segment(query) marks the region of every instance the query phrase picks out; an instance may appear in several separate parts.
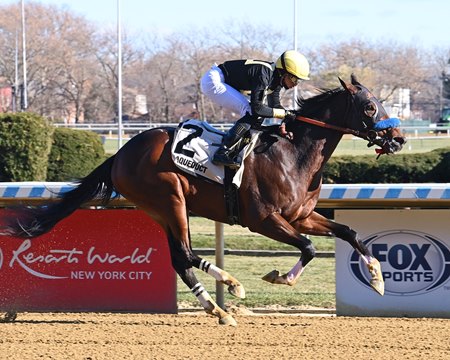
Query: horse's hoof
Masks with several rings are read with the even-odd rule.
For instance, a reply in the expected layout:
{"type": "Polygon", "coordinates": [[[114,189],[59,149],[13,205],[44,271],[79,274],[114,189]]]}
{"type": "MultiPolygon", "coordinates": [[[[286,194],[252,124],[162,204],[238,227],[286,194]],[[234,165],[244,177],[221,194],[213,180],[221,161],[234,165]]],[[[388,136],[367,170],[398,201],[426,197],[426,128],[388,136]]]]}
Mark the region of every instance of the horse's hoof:
{"type": "Polygon", "coordinates": [[[384,281],[379,279],[372,279],[370,282],[371,287],[378,293],[382,296],[384,295],[385,288],[384,281]]]}
{"type": "Polygon", "coordinates": [[[287,275],[280,276],[280,274],[278,270],[274,270],[263,277],[262,278],[263,280],[274,284],[280,284],[293,286],[296,283],[294,282],[292,283],[287,281],[287,275]]]}
{"type": "Polygon", "coordinates": [[[219,319],[219,324],[222,325],[232,326],[236,327],[237,325],[237,323],[234,318],[230,315],[227,315],[219,319]]]}
{"type": "Polygon", "coordinates": [[[230,285],[228,288],[229,293],[234,296],[241,299],[245,299],[246,296],[244,287],[240,284],[236,284],[238,285],[230,285]]]}
{"type": "Polygon", "coordinates": [[[269,273],[262,277],[262,280],[266,281],[270,283],[276,283],[277,279],[281,276],[279,276],[280,274],[278,270],[274,270],[270,272],[269,273]]]}
{"type": "Polygon", "coordinates": [[[368,263],[368,268],[372,278],[370,282],[372,288],[378,293],[382,296],[384,295],[385,286],[381,269],[381,266],[377,259],[373,258],[369,264],[368,263]]]}

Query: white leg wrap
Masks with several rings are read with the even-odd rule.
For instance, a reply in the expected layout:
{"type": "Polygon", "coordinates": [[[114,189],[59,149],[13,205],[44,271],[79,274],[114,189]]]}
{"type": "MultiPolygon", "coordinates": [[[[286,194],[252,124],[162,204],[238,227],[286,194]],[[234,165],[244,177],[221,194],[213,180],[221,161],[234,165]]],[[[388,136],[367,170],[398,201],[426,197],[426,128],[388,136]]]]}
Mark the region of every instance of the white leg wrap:
{"type": "Polygon", "coordinates": [[[291,282],[292,281],[296,280],[301,274],[303,272],[304,268],[302,264],[301,260],[296,263],[296,264],[289,272],[287,275],[287,280],[291,282]]]}
{"type": "Polygon", "coordinates": [[[369,256],[362,255],[361,257],[365,264],[368,265],[369,265],[372,259],[372,258],[373,257],[369,256]]]}
{"type": "Polygon", "coordinates": [[[210,305],[214,303],[208,292],[205,290],[201,283],[197,283],[191,290],[192,292],[197,298],[201,304],[205,309],[209,309],[210,305]]]}
{"type": "Polygon", "coordinates": [[[369,265],[373,258],[373,257],[367,255],[363,255],[360,251],[357,251],[361,257],[363,261],[366,265],[366,266],[369,265]]]}
{"type": "Polygon", "coordinates": [[[199,269],[207,273],[213,277],[218,281],[224,281],[223,270],[203,259],[202,259],[200,263],[199,269]]]}

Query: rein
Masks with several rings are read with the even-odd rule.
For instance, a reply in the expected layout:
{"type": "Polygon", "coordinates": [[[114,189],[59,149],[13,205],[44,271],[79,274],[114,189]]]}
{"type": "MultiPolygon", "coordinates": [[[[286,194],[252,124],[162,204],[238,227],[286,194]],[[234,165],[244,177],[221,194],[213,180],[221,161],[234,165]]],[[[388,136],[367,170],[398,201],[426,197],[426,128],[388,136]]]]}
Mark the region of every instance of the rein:
{"type": "Polygon", "coordinates": [[[326,123],[325,122],[306,117],[300,116],[296,116],[296,120],[304,122],[321,127],[338,131],[347,134],[351,134],[357,137],[367,140],[369,137],[368,133],[364,133],[357,130],[352,129],[343,127],[341,127],[326,123]]]}

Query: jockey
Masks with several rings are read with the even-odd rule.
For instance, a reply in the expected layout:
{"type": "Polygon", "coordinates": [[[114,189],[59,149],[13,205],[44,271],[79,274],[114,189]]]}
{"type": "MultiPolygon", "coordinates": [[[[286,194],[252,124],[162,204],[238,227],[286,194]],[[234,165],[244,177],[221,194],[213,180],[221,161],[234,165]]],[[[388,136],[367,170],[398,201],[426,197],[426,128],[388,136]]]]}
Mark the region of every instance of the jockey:
{"type": "MultiPolygon", "coordinates": [[[[309,80],[309,64],[305,56],[294,50],[287,50],[279,57],[275,63],[258,60],[237,60],[227,61],[219,65],[212,66],[204,75],[201,80],[201,90],[210,100],[223,107],[240,114],[241,118],[233,126],[224,137],[222,144],[213,156],[213,164],[235,167],[240,166],[231,157],[232,151],[235,144],[250,130],[251,126],[262,122],[264,118],[276,118],[288,121],[295,118],[295,113],[282,107],[280,103],[280,94],[282,87],[290,89],[296,86],[300,80],[309,80]],[[240,91],[250,92],[250,102],[240,91]],[[267,106],[265,103],[267,97],[267,106]]],[[[286,135],[283,124],[283,129],[279,131],[286,135]]]]}

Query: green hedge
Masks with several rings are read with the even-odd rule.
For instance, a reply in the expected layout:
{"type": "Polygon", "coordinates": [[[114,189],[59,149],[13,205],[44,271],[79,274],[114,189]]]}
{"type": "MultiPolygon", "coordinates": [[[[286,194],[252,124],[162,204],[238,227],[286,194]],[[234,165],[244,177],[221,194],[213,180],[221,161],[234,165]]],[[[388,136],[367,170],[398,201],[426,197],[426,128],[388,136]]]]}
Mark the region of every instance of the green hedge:
{"type": "Polygon", "coordinates": [[[48,157],[50,151],[53,131],[54,127],[49,124],[47,120],[38,115],[30,113],[18,113],[12,114],[8,113],[6,114],[0,114],[0,181],[42,181],[46,180],[48,157]]]}
{"type": "Polygon", "coordinates": [[[87,175],[106,158],[105,152],[102,144],[99,135],[93,132],[81,130],[77,130],[65,128],[56,128],[54,134],[52,147],[49,160],[47,175],[47,181],[71,181],[83,177],[87,175]]]}
{"type": "Polygon", "coordinates": [[[438,164],[430,171],[429,175],[433,182],[450,183],[450,148],[446,148],[433,151],[440,156],[440,160],[438,164]]]}
{"type": "MultiPolygon", "coordinates": [[[[93,132],[63,128],[55,128],[45,119],[39,115],[28,113],[0,114],[0,181],[69,181],[83,177],[88,174],[106,158],[105,152],[99,136],[93,132]]],[[[331,158],[324,171],[324,183],[423,183],[430,182],[445,183],[450,182],[450,148],[445,148],[432,151],[427,153],[411,154],[397,154],[389,156],[383,156],[378,160],[373,156],[344,156],[331,158]]]]}
{"type": "Polygon", "coordinates": [[[388,156],[381,156],[377,161],[375,156],[348,156],[332,157],[328,163],[324,171],[324,183],[335,183],[339,184],[352,183],[425,183],[430,182],[443,183],[450,182],[450,148],[438,149],[427,153],[407,154],[396,154],[388,156]]]}

